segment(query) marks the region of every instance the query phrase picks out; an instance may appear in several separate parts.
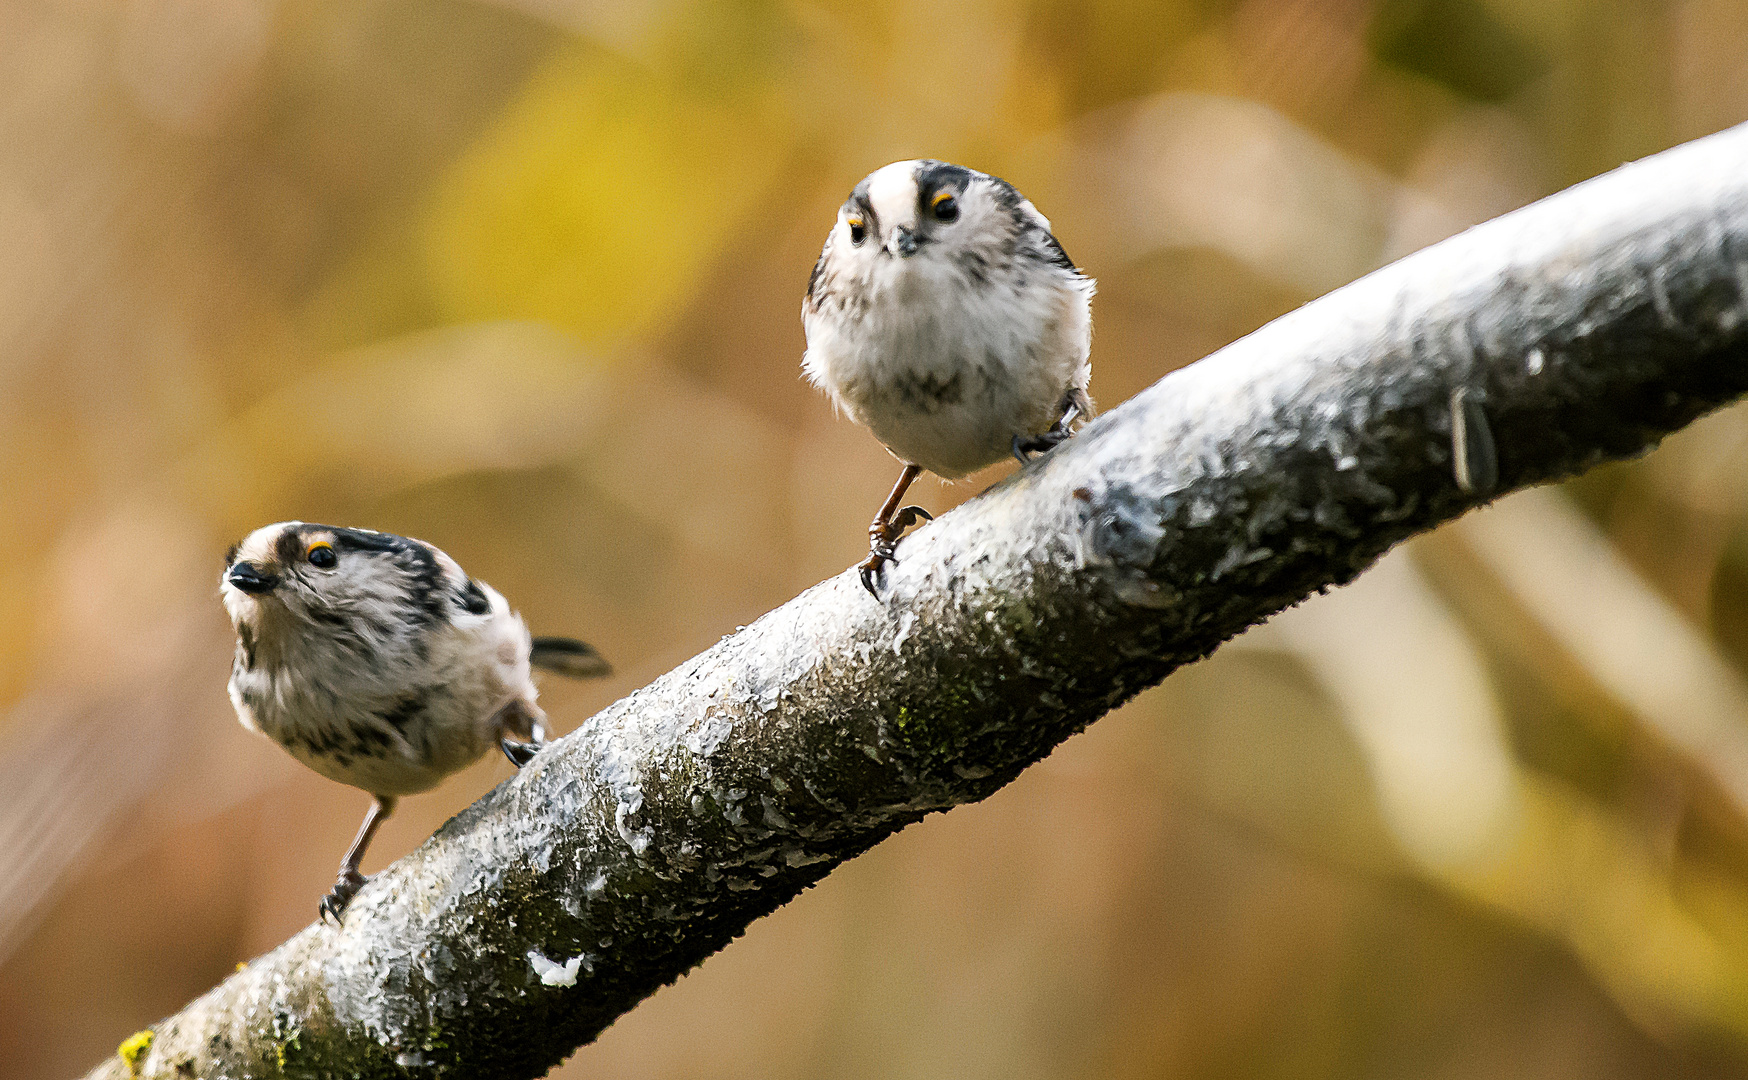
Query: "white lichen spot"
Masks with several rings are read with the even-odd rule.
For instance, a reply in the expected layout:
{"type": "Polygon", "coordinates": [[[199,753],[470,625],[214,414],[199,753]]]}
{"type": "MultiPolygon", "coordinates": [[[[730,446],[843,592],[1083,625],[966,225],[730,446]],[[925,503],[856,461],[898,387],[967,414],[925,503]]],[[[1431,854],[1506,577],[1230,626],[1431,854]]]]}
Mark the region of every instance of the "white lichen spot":
{"type": "Polygon", "coordinates": [[[544,985],[558,987],[568,987],[576,985],[578,974],[585,962],[585,956],[581,954],[560,963],[546,957],[537,949],[529,949],[527,956],[534,971],[544,985]]]}
{"type": "Polygon", "coordinates": [[[616,813],[615,822],[619,835],[635,856],[640,857],[646,852],[653,840],[653,828],[631,829],[626,820],[626,804],[620,803],[616,813]]]}
{"type": "Polygon", "coordinates": [[[1526,356],[1525,363],[1527,373],[1532,376],[1541,374],[1545,365],[1545,355],[1540,348],[1531,348],[1526,356]]]}
{"type": "Polygon", "coordinates": [[[695,755],[701,757],[710,757],[732,732],[733,724],[731,718],[716,708],[712,707],[706,710],[706,715],[696,728],[686,734],[683,740],[685,747],[695,755]]]}
{"type": "Polygon", "coordinates": [[[1661,265],[1652,269],[1650,282],[1653,304],[1661,322],[1665,328],[1676,328],[1679,324],[1668,293],[1666,272],[1661,265]]]}
{"type": "Polygon", "coordinates": [[[915,611],[906,610],[900,618],[898,628],[893,641],[892,650],[895,655],[899,655],[903,644],[911,634],[916,621],[915,611]]]}
{"type": "Polygon", "coordinates": [[[641,808],[643,800],[642,792],[634,788],[622,794],[615,811],[615,826],[621,838],[637,857],[643,855],[653,839],[653,829],[648,827],[640,829],[632,829],[629,824],[629,817],[641,808]]]}

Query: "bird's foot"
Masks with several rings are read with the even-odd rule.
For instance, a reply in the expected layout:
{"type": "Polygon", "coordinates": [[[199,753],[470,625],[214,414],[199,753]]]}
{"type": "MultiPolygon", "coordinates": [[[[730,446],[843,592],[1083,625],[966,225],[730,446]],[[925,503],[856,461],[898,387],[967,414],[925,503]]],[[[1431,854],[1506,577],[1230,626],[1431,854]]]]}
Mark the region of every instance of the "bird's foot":
{"type": "Polygon", "coordinates": [[[1023,465],[1028,464],[1032,453],[1044,453],[1068,439],[1072,433],[1064,426],[1058,425],[1041,434],[1014,436],[1011,446],[1014,457],[1023,465]]]}
{"type": "Polygon", "coordinates": [[[870,555],[867,560],[859,566],[860,580],[870,595],[879,601],[878,581],[884,562],[895,561],[892,544],[876,544],[871,547],[870,555]]]}
{"type": "Polygon", "coordinates": [[[500,740],[500,745],[504,753],[513,765],[520,769],[529,763],[544,746],[544,743],[529,743],[517,741],[506,737],[500,740]]]}
{"type": "Polygon", "coordinates": [[[919,521],[932,521],[934,516],[920,506],[912,505],[902,508],[883,524],[878,524],[870,530],[870,553],[868,559],[859,566],[860,580],[872,597],[880,599],[878,585],[883,565],[888,562],[896,562],[895,551],[897,543],[905,531],[919,521]]]}
{"type": "Polygon", "coordinates": [[[358,892],[369,879],[354,868],[343,868],[330,892],[319,903],[319,912],[321,920],[325,923],[331,916],[336,926],[342,925],[344,911],[358,892]]]}

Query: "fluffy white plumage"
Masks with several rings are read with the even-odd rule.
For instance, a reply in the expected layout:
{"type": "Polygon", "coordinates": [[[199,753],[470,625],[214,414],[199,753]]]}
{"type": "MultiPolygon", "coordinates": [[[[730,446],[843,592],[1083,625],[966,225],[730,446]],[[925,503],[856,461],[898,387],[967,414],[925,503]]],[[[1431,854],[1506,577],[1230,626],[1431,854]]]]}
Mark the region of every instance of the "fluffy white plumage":
{"type": "Polygon", "coordinates": [[[285,521],[258,529],[230,551],[221,581],[222,599],[238,636],[229,691],[241,724],[268,737],[318,773],[376,796],[321,911],[338,919],[365,879],[357,868],[370,839],[399,796],[424,791],[498,746],[519,766],[531,759],[546,736],[530,668],[536,666],[576,677],[604,676],[609,669],[591,647],[569,639],[533,637],[499,592],[468,577],[449,555],[422,541],[366,530],[285,521]]]}
{"type": "Polygon", "coordinates": [[[803,371],[851,418],[866,426],[901,459],[952,480],[1012,453],[1015,438],[1042,435],[1056,425],[1071,402],[1087,413],[1093,282],[1077,270],[1051,234],[1049,221],[1005,181],[961,167],[926,160],[891,163],[862,180],[840,211],[810,281],[802,315],[808,344],[803,371]]]}
{"type": "Polygon", "coordinates": [[[221,585],[223,601],[240,636],[229,691],[241,724],[273,739],[304,764],[331,779],[383,796],[420,793],[494,749],[506,734],[543,742],[543,726],[529,660],[532,639],[524,622],[492,587],[471,580],[448,554],[417,540],[289,522],[259,528],[239,545],[230,565],[243,561],[278,580],[274,589],[255,595],[240,589],[228,569],[221,585]],[[307,550],[316,543],[339,549],[331,570],[311,565],[307,550]]]}

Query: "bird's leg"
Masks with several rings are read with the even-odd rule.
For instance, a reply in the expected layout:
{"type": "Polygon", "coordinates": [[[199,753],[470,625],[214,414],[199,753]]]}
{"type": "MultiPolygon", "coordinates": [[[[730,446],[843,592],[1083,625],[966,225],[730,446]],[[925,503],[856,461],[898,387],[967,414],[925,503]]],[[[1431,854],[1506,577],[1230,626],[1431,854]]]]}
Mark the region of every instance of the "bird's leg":
{"type": "Polygon", "coordinates": [[[545,744],[544,715],[520,698],[515,698],[500,709],[493,719],[500,737],[500,747],[513,765],[519,769],[528,764],[545,744]],[[510,737],[519,734],[521,739],[510,737]]]}
{"type": "Polygon", "coordinates": [[[870,556],[859,568],[862,583],[873,597],[880,598],[875,584],[884,562],[895,561],[895,544],[904,531],[919,520],[932,520],[932,515],[922,507],[913,505],[899,509],[899,504],[908,488],[922,472],[921,465],[907,464],[886,501],[870,525],[870,556]]]}
{"type": "Polygon", "coordinates": [[[1050,450],[1071,436],[1071,425],[1078,419],[1090,415],[1091,403],[1084,390],[1075,387],[1065,396],[1060,417],[1048,431],[1035,435],[1016,435],[1012,442],[1012,452],[1022,465],[1030,462],[1030,453],[1040,453],[1050,450]]]}
{"type": "Polygon", "coordinates": [[[393,796],[377,795],[341,865],[334,887],[319,905],[320,916],[324,922],[331,916],[337,925],[341,923],[344,910],[368,879],[358,869],[365,851],[381,824],[392,812],[398,800],[393,796]]]}

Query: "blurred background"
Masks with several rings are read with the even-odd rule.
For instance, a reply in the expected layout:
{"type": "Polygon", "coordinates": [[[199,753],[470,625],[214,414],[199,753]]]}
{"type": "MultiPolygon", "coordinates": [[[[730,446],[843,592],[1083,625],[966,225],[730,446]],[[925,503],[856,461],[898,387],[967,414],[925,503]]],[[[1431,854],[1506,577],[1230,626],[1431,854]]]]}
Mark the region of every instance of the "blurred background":
{"type": "MultiPolygon", "coordinates": [[[[1628,160],[1748,118],[1748,3],[1743,0],[598,0],[0,0],[0,866],[0,1076],[71,1077],[309,921],[368,802],[238,728],[224,694],[232,641],[215,590],[224,549],[260,523],[300,517],[426,537],[513,598],[536,631],[588,637],[619,667],[607,684],[550,686],[546,701],[561,731],[858,557],[895,464],[799,379],[801,291],[836,208],[857,178],[898,157],[939,156],[1009,177],[1049,215],[1068,251],[1097,278],[1094,395],[1107,407],[1273,317],[1408,251],[1628,160]]],[[[553,1074],[565,1078],[1748,1077],[1748,411],[1700,422],[1647,459],[1503,502],[1400,550],[1354,585],[1265,625],[1098,724],[988,802],[929,819],[844,868],[622,1021],[553,1074]]],[[[397,858],[510,772],[495,755],[435,792],[402,802],[365,868],[397,858]]],[[[916,492],[937,512],[977,493],[1008,467],[916,492]]]]}

